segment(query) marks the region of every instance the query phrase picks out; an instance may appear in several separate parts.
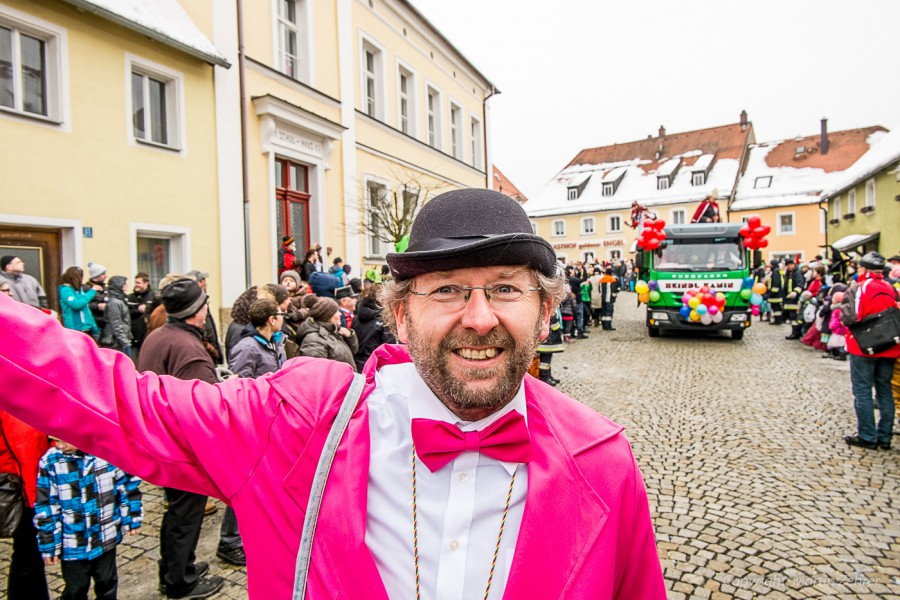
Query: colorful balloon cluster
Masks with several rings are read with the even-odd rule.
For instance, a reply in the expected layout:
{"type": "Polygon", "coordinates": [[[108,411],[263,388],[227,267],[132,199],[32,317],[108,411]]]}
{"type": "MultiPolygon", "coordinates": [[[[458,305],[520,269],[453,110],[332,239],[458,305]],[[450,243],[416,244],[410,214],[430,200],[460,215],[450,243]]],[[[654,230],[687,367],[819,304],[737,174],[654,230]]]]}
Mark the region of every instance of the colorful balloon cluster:
{"type": "Polygon", "coordinates": [[[637,246],[644,250],[655,250],[660,246],[661,242],[666,239],[667,235],[663,230],[665,226],[665,221],[661,219],[657,220],[650,219],[643,222],[644,227],[637,241],[637,246]]]}
{"type": "Polygon", "coordinates": [[[759,217],[755,215],[748,218],[747,223],[740,229],[740,233],[744,240],[744,247],[754,251],[768,246],[768,241],[765,236],[771,231],[770,225],[762,225],[759,217]]]}
{"type": "Polygon", "coordinates": [[[740,294],[741,298],[750,302],[751,306],[751,314],[758,317],[760,313],[760,306],[763,301],[763,295],[768,290],[763,282],[755,283],[753,277],[746,277],[743,281],[743,285],[740,294]]]}
{"type": "Polygon", "coordinates": [[[635,291],[638,295],[639,302],[643,303],[647,303],[648,301],[657,302],[661,299],[661,295],[658,289],[658,283],[655,279],[648,282],[639,279],[635,284],[635,291]]]}
{"type": "Polygon", "coordinates": [[[693,322],[698,322],[704,325],[721,322],[726,301],[725,293],[717,292],[705,284],[701,287],[688,290],[681,297],[683,304],[680,310],[680,315],[693,322]]]}

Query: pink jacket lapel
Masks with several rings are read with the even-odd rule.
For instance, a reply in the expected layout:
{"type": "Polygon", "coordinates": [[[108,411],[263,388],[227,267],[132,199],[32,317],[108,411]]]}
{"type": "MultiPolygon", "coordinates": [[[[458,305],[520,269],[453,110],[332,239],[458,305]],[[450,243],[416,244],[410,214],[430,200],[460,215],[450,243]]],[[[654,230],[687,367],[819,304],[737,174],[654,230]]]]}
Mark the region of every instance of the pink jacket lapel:
{"type": "Polygon", "coordinates": [[[528,422],[533,441],[533,456],[528,468],[528,489],[524,514],[509,580],[504,595],[506,599],[529,598],[551,599],[564,597],[567,586],[582,567],[584,559],[606,523],[609,509],[584,478],[570,453],[563,446],[551,428],[546,416],[528,394],[528,422]]]}

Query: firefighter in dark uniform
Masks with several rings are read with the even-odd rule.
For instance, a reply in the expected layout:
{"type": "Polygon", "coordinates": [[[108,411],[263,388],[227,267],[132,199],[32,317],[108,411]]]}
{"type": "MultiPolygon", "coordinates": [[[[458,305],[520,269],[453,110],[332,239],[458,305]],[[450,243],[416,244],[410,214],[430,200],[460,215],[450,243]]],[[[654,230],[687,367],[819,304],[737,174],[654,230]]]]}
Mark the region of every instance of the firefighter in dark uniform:
{"type": "Polygon", "coordinates": [[[769,324],[778,325],[782,324],[784,319],[783,312],[782,279],[778,258],[770,260],[771,270],[770,280],[766,295],[772,311],[772,319],[769,324]]]}
{"type": "Polygon", "coordinates": [[[799,311],[800,301],[800,296],[805,287],[805,280],[801,272],[797,270],[793,259],[788,258],[785,262],[785,271],[783,277],[783,291],[782,296],[784,299],[783,307],[785,321],[792,326],[791,334],[784,339],[800,339],[803,321],[799,311]]]}
{"type": "Polygon", "coordinates": [[[617,279],[613,274],[613,268],[607,267],[604,275],[600,280],[598,285],[602,303],[600,310],[600,319],[603,330],[615,330],[612,323],[615,302],[619,291],[619,284],[617,279]]]}

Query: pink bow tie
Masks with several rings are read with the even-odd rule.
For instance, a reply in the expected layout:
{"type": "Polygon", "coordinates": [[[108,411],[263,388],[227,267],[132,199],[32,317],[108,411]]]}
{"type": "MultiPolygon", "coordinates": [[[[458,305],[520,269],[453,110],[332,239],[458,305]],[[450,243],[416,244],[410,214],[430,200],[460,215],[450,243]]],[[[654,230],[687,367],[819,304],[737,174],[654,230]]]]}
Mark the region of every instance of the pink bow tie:
{"type": "Polygon", "coordinates": [[[428,419],[418,418],[412,420],[411,431],[417,454],[423,463],[433,472],[443,467],[464,451],[476,451],[500,461],[525,463],[529,462],[531,456],[530,443],[530,436],[523,416],[518,411],[512,411],[481,431],[463,432],[456,426],[446,422],[428,419]]]}

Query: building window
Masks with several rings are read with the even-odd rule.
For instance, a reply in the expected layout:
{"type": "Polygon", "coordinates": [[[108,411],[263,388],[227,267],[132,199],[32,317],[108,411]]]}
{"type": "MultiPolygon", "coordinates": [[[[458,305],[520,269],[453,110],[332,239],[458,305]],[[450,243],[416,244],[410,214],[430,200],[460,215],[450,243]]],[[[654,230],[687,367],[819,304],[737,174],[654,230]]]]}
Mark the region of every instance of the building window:
{"type": "Polygon", "coordinates": [[[450,108],[450,122],[451,144],[451,153],[453,157],[462,160],[462,155],[463,144],[462,137],[462,111],[460,107],[451,103],[450,108]]]}
{"type": "Polygon", "coordinates": [[[303,23],[301,19],[301,7],[299,2],[295,0],[277,0],[277,13],[276,20],[278,51],[278,69],[287,76],[296,79],[304,79],[302,70],[306,65],[302,64],[300,58],[300,50],[302,42],[303,23]]]}
{"type": "Polygon", "coordinates": [[[657,190],[664,190],[669,189],[670,185],[670,180],[668,176],[657,177],[657,190]]]}
{"type": "Polygon", "coordinates": [[[57,121],[62,121],[62,95],[64,91],[61,86],[64,64],[65,31],[28,15],[0,5],[0,108],[5,111],[57,121]]]}
{"type": "Polygon", "coordinates": [[[441,127],[440,116],[440,93],[434,89],[429,87],[427,91],[427,108],[428,130],[428,144],[433,147],[439,149],[441,145],[440,132],[441,127]]]}
{"type": "Polygon", "coordinates": [[[170,273],[184,273],[187,269],[187,249],[190,245],[189,240],[189,229],[181,227],[174,227],[161,225],[138,223],[132,223],[131,228],[133,255],[135,259],[134,266],[137,272],[143,271],[149,275],[151,286],[158,288],[159,282],[164,276],[170,273]]]}
{"type": "Polygon", "coordinates": [[[608,223],[608,232],[612,233],[613,232],[621,232],[621,217],[616,215],[617,216],[610,216],[608,223]]]}
{"type": "Polygon", "coordinates": [[[565,221],[561,220],[554,220],[553,223],[553,236],[558,237],[565,236],[565,221]]]}
{"type": "Polygon", "coordinates": [[[609,253],[609,257],[610,261],[620,261],[621,259],[621,250],[610,250],[609,253]]]}
{"type": "Polygon", "coordinates": [[[590,235],[595,233],[595,222],[593,217],[586,217],[581,220],[582,228],[581,233],[584,235],[590,235]]]}
{"type": "Polygon", "coordinates": [[[181,75],[164,67],[129,56],[130,66],[130,95],[132,134],[135,141],[175,149],[182,149],[181,115],[183,80],[181,75]]]}
{"type": "Polygon", "coordinates": [[[838,196],[833,199],[833,221],[839,221],[842,216],[842,201],[840,196],[838,196]]]}
{"type": "Polygon", "coordinates": [[[848,191],[848,203],[847,214],[852,215],[856,213],[856,189],[852,189],[848,191]]]}
{"type": "Polygon", "coordinates": [[[573,200],[577,199],[579,195],[577,187],[570,187],[572,188],[568,188],[568,192],[567,196],[568,200],[573,200]]]}
{"type": "Polygon", "coordinates": [[[367,185],[367,198],[368,202],[367,219],[367,244],[368,254],[371,256],[381,257],[390,251],[389,244],[381,240],[379,236],[383,234],[385,228],[383,207],[385,206],[388,200],[387,195],[387,187],[383,184],[370,181],[367,185]]]}
{"type": "Polygon", "coordinates": [[[400,129],[404,134],[415,136],[415,81],[412,72],[400,66],[398,76],[399,94],[398,92],[399,102],[399,121],[400,129]]]}
{"type": "Polygon", "coordinates": [[[381,99],[383,95],[383,54],[375,45],[368,41],[363,41],[363,53],[362,57],[363,75],[363,111],[370,116],[380,120],[384,120],[384,112],[381,99]]]}
{"type": "Polygon", "coordinates": [[[777,235],[794,235],[795,232],[794,227],[794,213],[779,213],[777,216],[777,235]]]}
{"type": "Polygon", "coordinates": [[[692,186],[698,186],[706,184],[706,172],[693,172],[692,175],[692,186]]]}
{"type": "Polygon", "coordinates": [[[472,165],[477,169],[483,169],[483,158],[482,151],[483,147],[482,134],[482,127],[480,121],[473,117],[470,126],[471,132],[472,154],[472,165]]]}
{"type": "Polygon", "coordinates": [[[865,204],[866,208],[874,209],[876,202],[875,191],[876,193],[875,183],[875,179],[869,179],[866,183],[865,191],[866,195],[866,202],[865,204]]]}
{"type": "Polygon", "coordinates": [[[760,176],[755,178],[754,183],[754,188],[759,189],[770,188],[772,180],[772,176],[760,176]]]}
{"type": "Polygon", "coordinates": [[[615,191],[615,186],[613,182],[604,182],[602,188],[602,197],[610,197],[614,195],[615,191]]]}
{"type": "Polygon", "coordinates": [[[671,212],[671,221],[673,225],[685,224],[685,219],[686,217],[684,209],[676,209],[671,212]]]}
{"type": "Polygon", "coordinates": [[[288,235],[294,237],[299,248],[310,248],[309,191],[309,170],[307,166],[286,159],[276,158],[275,163],[276,213],[276,228],[279,238],[288,235]]]}

